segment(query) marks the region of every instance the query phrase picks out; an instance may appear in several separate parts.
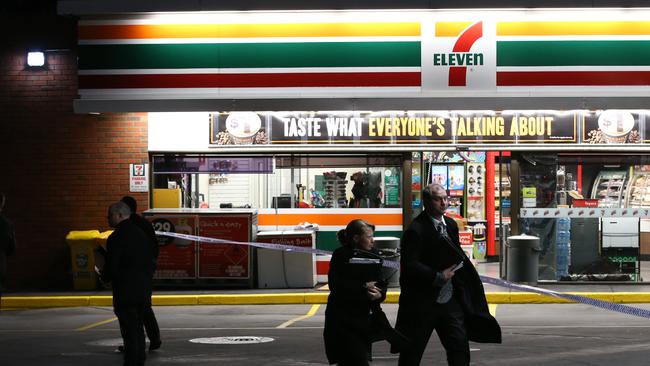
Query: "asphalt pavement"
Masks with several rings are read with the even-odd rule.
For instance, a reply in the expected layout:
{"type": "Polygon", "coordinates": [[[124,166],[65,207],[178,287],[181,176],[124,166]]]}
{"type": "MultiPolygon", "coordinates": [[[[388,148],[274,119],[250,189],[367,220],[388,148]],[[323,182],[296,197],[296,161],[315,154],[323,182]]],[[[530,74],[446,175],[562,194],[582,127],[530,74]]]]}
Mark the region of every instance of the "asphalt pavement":
{"type": "MultiPolygon", "coordinates": [[[[163,344],[159,350],[149,352],[146,365],[179,365],[280,366],[327,365],[322,338],[325,305],[319,304],[277,305],[162,306],[154,307],[161,330],[163,344]]],[[[647,365],[647,351],[650,346],[650,320],[608,311],[580,304],[491,305],[491,310],[502,326],[503,344],[470,344],[473,365],[501,366],[527,365],[534,366],[560,365],[575,366],[647,365]]],[[[60,308],[8,310],[0,311],[0,363],[4,366],[88,366],[120,365],[122,360],[116,348],[121,342],[118,325],[110,307],[87,306],[60,308]]],[[[422,365],[446,365],[445,356],[437,337],[433,335],[423,359],[422,365]]],[[[397,355],[391,354],[386,341],[373,344],[374,366],[397,365],[397,355]]],[[[394,322],[398,306],[394,304],[384,304],[389,321],[394,322]]],[[[643,309],[650,309],[650,304],[640,304],[643,309]]]]}

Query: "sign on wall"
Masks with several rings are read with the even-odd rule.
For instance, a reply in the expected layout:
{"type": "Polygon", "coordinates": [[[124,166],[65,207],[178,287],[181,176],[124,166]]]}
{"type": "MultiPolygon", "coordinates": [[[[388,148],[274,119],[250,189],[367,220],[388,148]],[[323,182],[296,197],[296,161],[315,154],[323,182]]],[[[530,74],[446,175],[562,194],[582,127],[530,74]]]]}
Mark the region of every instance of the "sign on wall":
{"type": "Polygon", "coordinates": [[[492,97],[501,92],[517,96],[584,96],[593,93],[609,96],[639,95],[650,88],[650,26],[648,9],[578,9],[501,10],[479,9],[380,12],[356,10],[321,12],[292,11],[269,13],[252,11],[215,14],[190,13],[178,14],[138,15],[127,18],[82,19],[78,26],[79,88],[81,99],[144,99],[154,95],[163,99],[181,98],[220,99],[263,97],[268,98],[353,97],[421,97],[425,96],[492,97]]]}
{"type": "Polygon", "coordinates": [[[577,114],[559,114],[540,112],[519,112],[507,113],[496,112],[416,111],[406,112],[312,113],[308,112],[266,113],[240,112],[213,114],[211,118],[211,134],[210,143],[218,145],[295,144],[328,144],[335,143],[366,144],[379,143],[386,144],[431,143],[451,144],[457,143],[577,143],[577,114]]]}
{"type": "Polygon", "coordinates": [[[149,180],[148,178],[149,164],[130,164],[129,171],[130,192],[149,192],[149,180]]]}

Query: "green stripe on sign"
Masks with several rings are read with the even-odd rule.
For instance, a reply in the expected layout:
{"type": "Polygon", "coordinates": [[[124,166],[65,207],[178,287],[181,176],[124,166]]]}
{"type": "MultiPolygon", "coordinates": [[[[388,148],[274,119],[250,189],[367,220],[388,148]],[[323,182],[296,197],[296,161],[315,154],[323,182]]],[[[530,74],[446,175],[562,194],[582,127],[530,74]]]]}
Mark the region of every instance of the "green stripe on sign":
{"type": "MultiPolygon", "coordinates": [[[[333,251],[339,247],[340,245],[336,237],[337,231],[316,231],[316,245],[317,249],[324,250],[333,251]]],[[[389,236],[401,238],[402,234],[402,231],[376,231],[375,234],[376,237],[381,236],[389,236]]]]}
{"type": "Polygon", "coordinates": [[[93,69],[136,69],[213,68],[261,68],[306,67],[419,67],[421,62],[420,42],[321,42],[317,43],[265,43],[227,44],[143,44],[121,45],[79,45],[79,67],[84,70],[93,69]]]}
{"type": "Polygon", "coordinates": [[[510,66],[641,66],[650,65],[650,41],[497,41],[497,66],[501,67],[510,66]]]}

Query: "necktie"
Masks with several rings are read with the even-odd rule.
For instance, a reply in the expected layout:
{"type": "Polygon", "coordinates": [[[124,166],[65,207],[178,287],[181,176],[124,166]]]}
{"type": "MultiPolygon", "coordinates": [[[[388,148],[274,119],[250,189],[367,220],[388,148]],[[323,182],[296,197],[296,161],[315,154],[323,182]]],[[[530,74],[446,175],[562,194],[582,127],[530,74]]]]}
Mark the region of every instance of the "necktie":
{"type": "MultiPolygon", "coordinates": [[[[448,302],[451,298],[453,294],[453,290],[452,281],[448,280],[441,288],[437,299],[437,303],[444,304],[448,302]]],[[[449,238],[444,224],[436,223],[436,227],[438,232],[444,240],[449,240],[449,238]]]]}
{"type": "Polygon", "coordinates": [[[437,231],[438,231],[440,235],[446,238],[448,238],[448,236],[445,225],[441,223],[436,223],[437,231]]]}

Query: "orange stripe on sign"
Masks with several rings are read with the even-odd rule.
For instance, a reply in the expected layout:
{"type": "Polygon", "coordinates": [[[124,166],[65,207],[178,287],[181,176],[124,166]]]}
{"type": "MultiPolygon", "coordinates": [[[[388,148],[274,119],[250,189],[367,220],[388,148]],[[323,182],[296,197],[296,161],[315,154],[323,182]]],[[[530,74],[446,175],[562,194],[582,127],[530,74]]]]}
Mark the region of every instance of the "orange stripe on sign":
{"type": "Polygon", "coordinates": [[[460,35],[465,29],[475,22],[437,22],[435,26],[436,30],[436,37],[456,37],[460,35]]]}
{"type": "Polygon", "coordinates": [[[650,21],[541,21],[537,22],[501,22],[497,23],[497,36],[557,36],[580,35],[646,35],[650,34],[650,21]]]}
{"type": "Polygon", "coordinates": [[[124,39],[209,38],[254,38],[277,37],[355,37],[388,36],[420,36],[420,23],[412,22],[377,22],[375,23],[316,23],[294,24],[169,24],[147,25],[85,25],[79,26],[79,39],[83,40],[94,39],[124,39]]]}
{"type": "Polygon", "coordinates": [[[351,214],[298,214],[258,214],[258,225],[265,226],[280,225],[278,226],[296,225],[302,222],[316,223],[321,226],[345,226],[351,221],[355,219],[363,219],[374,225],[390,225],[395,226],[402,225],[402,214],[361,214],[357,213],[351,214]]]}

